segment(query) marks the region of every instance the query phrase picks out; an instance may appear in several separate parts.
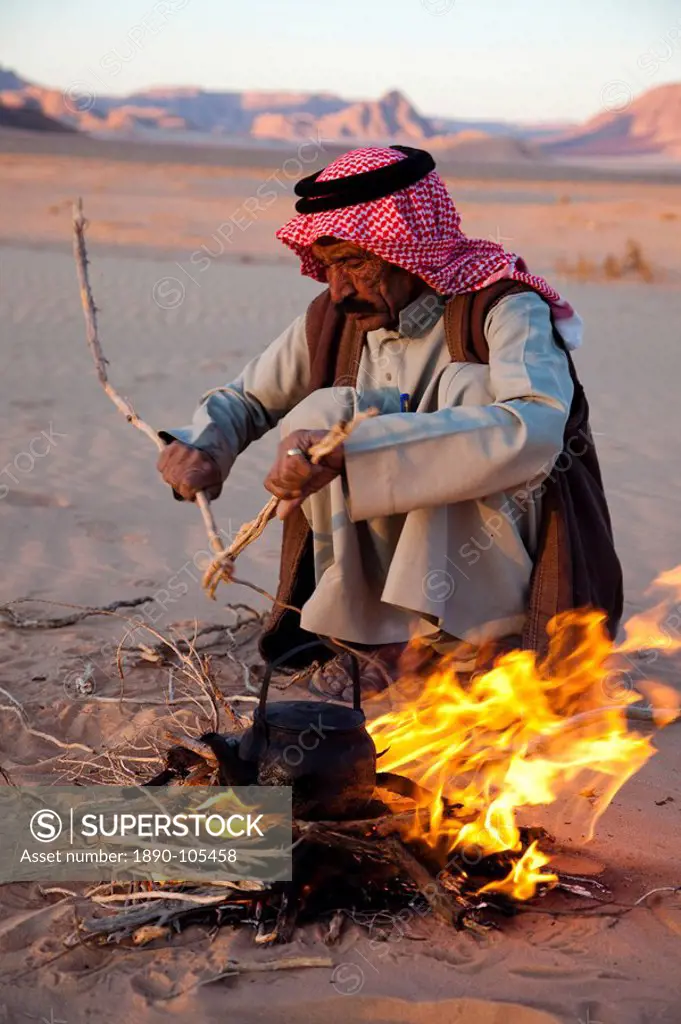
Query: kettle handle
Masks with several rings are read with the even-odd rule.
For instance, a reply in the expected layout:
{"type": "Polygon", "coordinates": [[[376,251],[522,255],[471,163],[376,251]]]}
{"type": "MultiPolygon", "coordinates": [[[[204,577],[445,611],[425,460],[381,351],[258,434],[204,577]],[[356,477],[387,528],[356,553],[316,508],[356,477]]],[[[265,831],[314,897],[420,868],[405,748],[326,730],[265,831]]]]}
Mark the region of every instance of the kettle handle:
{"type": "MultiPolygon", "coordinates": [[[[318,647],[320,642],[336,653],[350,653],[350,668],[353,691],[353,709],[361,712],[361,690],[359,661],[356,654],[336,645],[331,641],[320,637],[315,640],[298,646],[285,654],[287,658],[311,647],[318,647]]],[[[261,687],[258,705],[262,722],[266,721],[266,708],[268,693],[272,675],[274,670],[282,659],[278,659],[273,662],[268,662],[265,671],[261,687]]]]}

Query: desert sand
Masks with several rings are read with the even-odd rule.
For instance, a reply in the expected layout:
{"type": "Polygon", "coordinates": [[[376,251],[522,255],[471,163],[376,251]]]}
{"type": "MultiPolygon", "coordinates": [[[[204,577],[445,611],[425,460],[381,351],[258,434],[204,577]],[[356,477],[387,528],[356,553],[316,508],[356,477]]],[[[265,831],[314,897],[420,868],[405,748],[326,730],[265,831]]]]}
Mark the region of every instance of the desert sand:
{"type": "MultiPolygon", "coordinates": [[[[68,611],[37,600],[92,605],[149,596],[142,619],[160,630],[179,622],[232,622],[226,602],[244,601],[262,609],[266,602],[240,587],[222,591],[211,605],[200,589],[198,568],[207,546],[197,509],[175,502],[155,471],[155,448],[123,421],[98,386],[87,349],[70,245],[70,204],[80,194],[88,217],[91,276],[112,380],[154,427],[183,425],[203,391],[227,381],[301,311],[317,290],[272,236],[290,212],[292,182],[282,170],[275,201],[248,217],[246,202],[276,168],[192,165],[189,152],[174,162],[73,157],[63,139],[60,153],[0,154],[0,276],[2,291],[1,520],[3,544],[1,603],[30,598],[22,613],[59,615],[68,611]],[[200,271],[191,254],[215,253],[200,271]],[[187,590],[167,587],[180,573],[187,590]]],[[[678,974],[681,901],[672,890],[652,894],[620,918],[597,906],[586,916],[530,907],[485,939],[447,932],[441,925],[419,921],[382,944],[350,927],[330,952],[309,927],[283,953],[331,953],[335,967],[226,981],[165,1002],[163,997],[218,969],[227,956],[254,956],[249,935],[222,930],[214,940],[199,927],[150,948],[63,949],[63,937],[73,930],[73,901],[26,884],[0,887],[0,1021],[131,1022],[145,1024],[169,1020],[302,1022],[369,1021],[390,1024],[473,1021],[483,1024],[676,1024],[681,1018],[681,985],[678,974]]],[[[557,283],[586,321],[586,342],[576,361],[587,390],[626,580],[626,615],[652,603],[645,591],[658,572],[681,563],[681,484],[678,476],[681,291],[681,185],[547,176],[453,176],[448,180],[468,234],[496,237],[557,283]],[[582,280],[556,273],[556,264],[621,253],[628,238],[637,239],[654,270],[654,282],[582,280]]],[[[125,625],[93,618],[61,630],[18,630],[0,626],[0,765],[17,781],[60,781],[69,752],[24,730],[11,706],[19,702],[30,725],[68,743],[112,749],[143,736],[162,715],[168,672],[151,665],[132,668],[122,686],[113,669],[112,647],[125,625]],[[90,665],[95,692],[74,698],[72,683],[90,665]]],[[[574,834],[569,843],[583,872],[599,869],[620,903],[632,905],[652,889],[679,886],[681,727],[673,724],[655,740],[660,752],[622,790],[602,820],[593,844],[574,834]]],[[[278,439],[269,435],[241,457],[214,511],[227,535],[257,512],[267,496],[261,485],[278,439]]],[[[276,582],[279,528],[274,523],[240,561],[240,575],[271,590],[276,582]]],[[[226,692],[243,692],[244,680],[226,658],[215,666],[226,692]]],[[[658,660],[655,675],[681,689],[681,666],[658,660]]],[[[574,899],[551,905],[567,911],[584,903],[574,899]]],[[[631,684],[647,670],[633,662],[631,684]]],[[[254,661],[252,641],[240,655],[254,661]]]]}

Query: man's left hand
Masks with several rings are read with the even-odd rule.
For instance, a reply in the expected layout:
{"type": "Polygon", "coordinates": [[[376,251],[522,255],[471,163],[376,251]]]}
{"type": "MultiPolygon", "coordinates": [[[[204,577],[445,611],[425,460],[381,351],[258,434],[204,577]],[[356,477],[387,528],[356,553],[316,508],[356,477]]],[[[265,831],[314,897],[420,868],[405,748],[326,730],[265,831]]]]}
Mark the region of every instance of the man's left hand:
{"type": "Polygon", "coordinates": [[[344,453],[342,444],[316,465],[312,464],[305,455],[289,454],[291,449],[299,449],[304,453],[328,434],[326,430],[297,430],[285,437],[280,443],[276,459],[264,482],[265,488],[281,500],[277,513],[282,520],[295,508],[299,507],[305,498],[323,488],[342,472],[344,467],[344,453]]]}

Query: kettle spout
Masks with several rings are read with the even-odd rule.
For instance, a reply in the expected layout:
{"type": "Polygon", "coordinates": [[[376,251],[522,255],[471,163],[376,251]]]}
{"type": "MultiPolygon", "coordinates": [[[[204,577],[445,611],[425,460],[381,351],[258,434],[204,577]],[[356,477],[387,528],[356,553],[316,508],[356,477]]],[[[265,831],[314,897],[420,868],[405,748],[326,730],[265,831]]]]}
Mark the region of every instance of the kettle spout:
{"type": "Polygon", "coordinates": [[[226,786],[243,786],[256,784],[257,779],[257,765],[253,762],[245,760],[239,756],[239,749],[242,738],[240,734],[230,734],[224,735],[212,732],[201,735],[201,741],[211,748],[218,761],[219,777],[220,784],[226,786]]]}

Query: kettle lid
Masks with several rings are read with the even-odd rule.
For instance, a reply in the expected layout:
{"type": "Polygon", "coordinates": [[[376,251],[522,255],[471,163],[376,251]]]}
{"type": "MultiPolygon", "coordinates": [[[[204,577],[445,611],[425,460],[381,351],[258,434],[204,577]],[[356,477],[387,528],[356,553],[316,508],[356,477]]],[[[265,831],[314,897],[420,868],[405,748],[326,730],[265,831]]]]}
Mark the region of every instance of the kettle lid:
{"type": "MultiPolygon", "coordinates": [[[[365,717],[364,713],[351,707],[329,702],[315,701],[277,701],[267,704],[264,714],[265,723],[268,727],[296,731],[301,731],[310,728],[322,734],[348,732],[363,728],[365,724],[365,717]]],[[[256,717],[261,718],[262,708],[257,708],[256,717]]]]}

